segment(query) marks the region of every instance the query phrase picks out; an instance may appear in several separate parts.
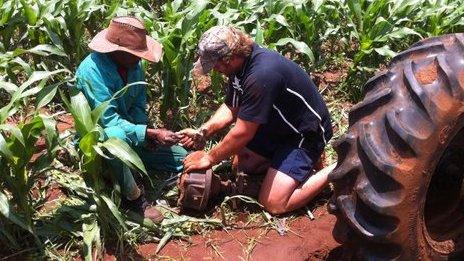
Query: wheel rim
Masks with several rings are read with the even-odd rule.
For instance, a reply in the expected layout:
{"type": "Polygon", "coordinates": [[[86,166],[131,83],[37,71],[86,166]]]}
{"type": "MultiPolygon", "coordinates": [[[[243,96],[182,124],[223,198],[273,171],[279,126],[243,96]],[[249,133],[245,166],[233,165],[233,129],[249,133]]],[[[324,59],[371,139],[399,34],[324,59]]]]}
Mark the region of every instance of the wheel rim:
{"type": "Polygon", "coordinates": [[[455,137],[448,146],[441,158],[433,174],[428,188],[423,215],[423,222],[426,234],[426,238],[430,246],[440,253],[449,254],[460,252],[464,249],[464,219],[464,136],[464,127],[455,137]]]}

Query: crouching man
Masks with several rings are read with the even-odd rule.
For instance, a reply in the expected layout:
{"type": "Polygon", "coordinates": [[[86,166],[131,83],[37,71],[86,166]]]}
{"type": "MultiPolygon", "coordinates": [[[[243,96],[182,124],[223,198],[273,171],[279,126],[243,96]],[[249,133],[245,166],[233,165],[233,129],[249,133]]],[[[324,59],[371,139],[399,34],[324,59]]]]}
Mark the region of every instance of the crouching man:
{"type": "MultiPolygon", "coordinates": [[[[328,183],[327,178],[328,172],[321,172],[313,174],[312,170],[332,135],[331,119],[326,106],[315,85],[306,72],[293,62],[278,53],[258,46],[248,35],[233,27],[216,26],[204,33],[198,45],[199,58],[192,73],[194,80],[200,79],[212,69],[227,76],[229,80],[225,101],[210,119],[197,130],[185,129],[178,133],[185,135],[181,141],[184,146],[196,146],[219,131],[235,123],[223,140],[208,152],[197,151],[187,156],[184,161],[185,173],[208,168],[236,154],[237,170],[249,174],[266,173],[259,192],[259,201],[270,213],[279,214],[294,210],[304,206],[320,192],[328,183]]],[[[209,82],[202,79],[197,82],[209,82]]]]}
{"type": "MultiPolygon", "coordinates": [[[[111,22],[108,28],[101,31],[94,37],[88,46],[94,51],[81,62],[76,73],[77,88],[84,93],[90,105],[94,109],[104,102],[109,100],[126,85],[144,80],[144,73],[141,66],[141,59],[157,63],[161,57],[162,51],[161,45],[147,34],[142,22],[134,17],[116,17],[111,22]]],[[[136,85],[131,87],[120,97],[112,101],[104,112],[99,122],[104,129],[106,138],[119,138],[128,143],[139,155],[147,169],[171,172],[182,172],[182,162],[187,152],[181,146],[170,146],[178,142],[178,136],[169,130],[157,128],[151,128],[147,126],[148,118],[145,110],[147,105],[146,87],[142,85],[136,85]]],[[[127,210],[132,210],[155,222],[160,222],[163,218],[162,214],[147,202],[142,185],[137,184],[129,168],[117,159],[109,160],[109,165],[121,188],[123,194],[122,207],[127,210]]]]}

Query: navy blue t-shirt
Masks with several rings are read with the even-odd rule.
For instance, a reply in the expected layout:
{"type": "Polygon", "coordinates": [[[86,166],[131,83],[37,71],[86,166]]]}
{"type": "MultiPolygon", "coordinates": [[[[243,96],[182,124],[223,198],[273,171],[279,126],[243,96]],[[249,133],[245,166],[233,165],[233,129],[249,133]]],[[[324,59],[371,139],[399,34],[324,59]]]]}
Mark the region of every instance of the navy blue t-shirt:
{"type": "Polygon", "coordinates": [[[307,73],[295,63],[276,52],[260,47],[255,44],[252,53],[246,60],[242,70],[239,74],[230,77],[225,104],[231,107],[238,107],[238,118],[261,124],[257,133],[264,133],[286,143],[293,142],[299,147],[314,147],[322,149],[333,135],[330,115],[321,95],[307,73]]]}

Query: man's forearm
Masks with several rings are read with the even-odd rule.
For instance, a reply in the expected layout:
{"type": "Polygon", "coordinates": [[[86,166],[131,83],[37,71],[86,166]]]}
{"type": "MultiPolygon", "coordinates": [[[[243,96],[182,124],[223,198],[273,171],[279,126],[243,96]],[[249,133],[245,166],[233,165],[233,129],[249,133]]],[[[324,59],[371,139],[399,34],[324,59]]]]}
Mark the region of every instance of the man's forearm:
{"type": "Polygon", "coordinates": [[[196,169],[203,169],[211,167],[223,160],[228,158],[234,154],[238,153],[254,136],[258,130],[259,124],[252,122],[242,120],[238,118],[235,125],[227,134],[221,142],[208,153],[204,151],[196,151],[186,157],[184,161],[184,166],[186,173],[196,169]]]}
{"type": "Polygon", "coordinates": [[[260,124],[256,123],[237,119],[236,125],[231,129],[220,143],[210,150],[209,154],[213,162],[213,164],[218,163],[223,160],[228,158],[233,155],[237,153],[248,144],[248,143],[255,135],[260,124]]]}
{"type": "Polygon", "coordinates": [[[236,117],[236,109],[229,108],[226,104],[222,104],[220,107],[207,122],[202,125],[201,129],[205,132],[203,133],[206,139],[210,137],[219,131],[230,125],[235,119],[236,117]]]}
{"type": "Polygon", "coordinates": [[[253,135],[242,131],[237,131],[235,126],[224,138],[221,142],[211,149],[208,154],[212,157],[214,165],[226,159],[239,152],[242,148],[246,146],[248,142],[252,139],[253,135]]]}

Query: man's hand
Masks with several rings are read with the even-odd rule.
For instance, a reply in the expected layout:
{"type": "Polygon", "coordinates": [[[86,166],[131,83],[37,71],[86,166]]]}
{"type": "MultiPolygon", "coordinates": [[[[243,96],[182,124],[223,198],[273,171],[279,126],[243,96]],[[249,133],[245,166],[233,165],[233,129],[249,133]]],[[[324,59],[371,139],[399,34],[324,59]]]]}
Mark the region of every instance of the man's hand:
{"type": "Polygon", "coordinates": [[[194,170],[198,170],[205,169],[212,167],[214,163],[214,160],[207,152],[203,151],[197,151],[188,155],[184,160],[184,173],[188,173],[194,170]]]}
{"type": "Polygon", "coordinates": [[[171,146],[175,144],[180,141],[180,136],[173,132],[163,128],[159,128],[161,129],[147,129],[147,133],[146,134],[148,138],[151,142],[151,144],[156,143],[157,143],[164,146],[171,146]]]}
{"type": "Polygon", "coordinates": [[[204,133],[201,132],[201,130],[196,130],[191,128],[187,128],[175,133],[181,137],[180,141],[181,145],[187,148],[193,148],[198,150],[202,150],[205,146],[206,144],[206,140],[204,136],[204,133]]]}

